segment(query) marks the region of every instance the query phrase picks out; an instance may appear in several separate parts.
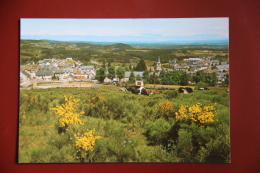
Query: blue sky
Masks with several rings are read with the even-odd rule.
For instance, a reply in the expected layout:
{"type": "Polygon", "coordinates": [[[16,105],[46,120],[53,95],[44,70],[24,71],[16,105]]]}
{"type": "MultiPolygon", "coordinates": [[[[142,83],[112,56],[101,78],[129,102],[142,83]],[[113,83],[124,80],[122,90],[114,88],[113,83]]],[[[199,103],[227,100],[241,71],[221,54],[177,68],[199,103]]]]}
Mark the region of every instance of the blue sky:
{"type": "Polygon", "coordinates": [[[160,18],[156,19],[21,19],[21,39],[50,39],[64,41],[119,41],[123,42],[132,41],[152,41],[156,42],[161,41],[185,41],[208,40],[228,40],[229,36],[229,18],[160,18]]]}

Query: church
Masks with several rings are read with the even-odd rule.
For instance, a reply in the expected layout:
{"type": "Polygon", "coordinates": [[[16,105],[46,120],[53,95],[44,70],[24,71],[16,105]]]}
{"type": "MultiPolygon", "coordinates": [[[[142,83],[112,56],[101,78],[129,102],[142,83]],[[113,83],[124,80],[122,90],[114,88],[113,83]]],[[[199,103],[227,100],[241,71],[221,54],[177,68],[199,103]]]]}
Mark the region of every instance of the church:
{"type": "Polygon", "coordinates": [[[159,72],[162,71],[162,66],[160,60],[160,58],[158,58],[158,61],[155,68],[155,72],[159,72]]]}

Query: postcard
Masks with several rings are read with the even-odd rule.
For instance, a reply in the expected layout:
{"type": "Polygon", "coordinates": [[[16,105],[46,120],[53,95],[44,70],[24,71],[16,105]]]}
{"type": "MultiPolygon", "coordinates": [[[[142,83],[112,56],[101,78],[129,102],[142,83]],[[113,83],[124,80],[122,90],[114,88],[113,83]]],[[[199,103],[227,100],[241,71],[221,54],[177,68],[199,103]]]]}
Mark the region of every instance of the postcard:
{"type": "Polygon", "coordinates": [[[166,163],[230,163],[230,118],[229,95],[229,18],[167,18],[123,19],[52,19],[24,18],[20,20],[20,87],[18,163],[25,163],[166,163]]]}

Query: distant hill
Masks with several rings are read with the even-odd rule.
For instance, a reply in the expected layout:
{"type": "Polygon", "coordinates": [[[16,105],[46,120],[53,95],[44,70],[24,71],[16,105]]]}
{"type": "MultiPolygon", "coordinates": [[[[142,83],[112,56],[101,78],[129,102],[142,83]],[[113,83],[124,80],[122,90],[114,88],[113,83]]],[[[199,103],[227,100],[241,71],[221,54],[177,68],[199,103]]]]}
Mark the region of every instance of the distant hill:
{"type": "Polygon", "coordinates": [[[139,49],[179,49],[185,48],[194,49],[201,49],[199,48],[206,49],[212,49],[210,48],[219,49],[223,49],[228,48],[229,44],[229,40],[211,40],[189,41],[178,41],[172,42],[174,41],[162,42],[128,42],[124,43],[106,42],[102,42],[80,41],[61,41],[44,39],[40,40],[25,40],[21,39],[21,44],[33,44],[31,43],[38,44],[66,44],[64,45],[70,44],[74,44],[79,48],[84,49],[86,48],[94,50],[110,50],[114,51],[119,50],[134,49],[138,48],[139,49]]]}
{"type": "Polygon", "coordinates": [[[133,47],[127,44],[121,43],[117,43],[115,44],[104,46],[105,47],[110,48],[111,50],[115,49],[114,50],[120,49],[121,50],[129,49],[133,49],[133,47]]]}
{"type": "Polygon", "coordinates": [[[45,40],[21,40],[20,43],[23,44],[34,44],[32,43],[39,44],[50,44],[50,42],[45,40]]]}

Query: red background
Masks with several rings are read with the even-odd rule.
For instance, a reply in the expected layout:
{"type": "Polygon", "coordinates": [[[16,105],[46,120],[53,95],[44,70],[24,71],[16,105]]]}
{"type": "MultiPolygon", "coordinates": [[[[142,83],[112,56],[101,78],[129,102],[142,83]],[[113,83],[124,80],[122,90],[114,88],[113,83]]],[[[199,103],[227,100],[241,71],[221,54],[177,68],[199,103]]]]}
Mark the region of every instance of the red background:
{"type": "Polygon", "coordinates": [[[40,172],[73,172],[77,171],[90,172],[194,172],[221,172],[225,173],[230,172],[238,173],[243,172],[260,172],[260,121],[258,108],[259,104],[259,89],[260,83],[259,60],[260,34],[259,36],[260,22],[260,1],[256,0],[180,0],[130,0],[125,1],[117,0],[112,1],[98,0],[22,0],[18,1],[10,0],[2,0],[0,3],[0,15],[1,19],[0,30],[0,48],[1,52],[0,57],[0,78],[1,82],[0,89],[1,93],[0,108],[1,112],[0,117],[0,172],[4,173],[15,172],[23,173],[40,172]],[[188,17],[229,17],[230,21],[230,45],[231,117],[231,164],[203,164],[187,163],[183,164],[171,163],[127,163],[83,164],[17,164],[18,121],[19,67],[19,19],[22,18],[185,18],[188,17]]]}

